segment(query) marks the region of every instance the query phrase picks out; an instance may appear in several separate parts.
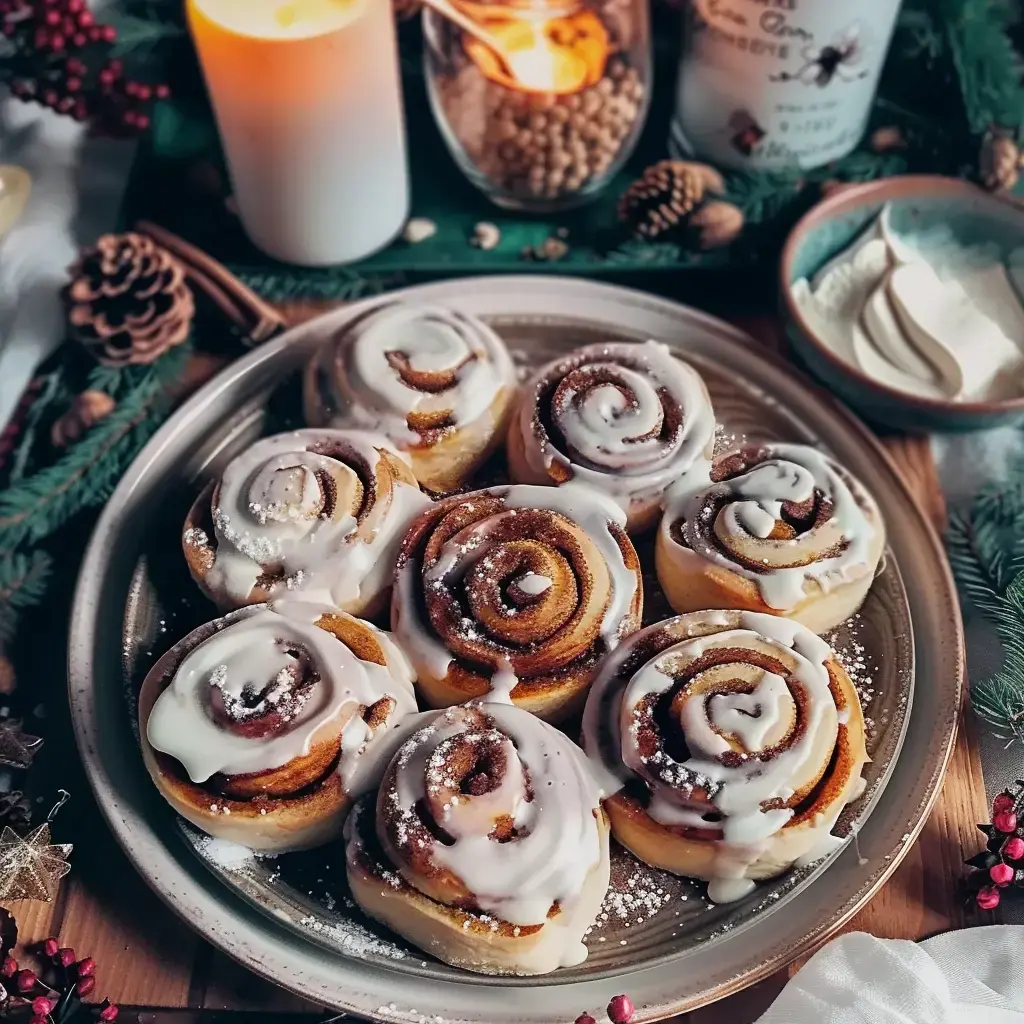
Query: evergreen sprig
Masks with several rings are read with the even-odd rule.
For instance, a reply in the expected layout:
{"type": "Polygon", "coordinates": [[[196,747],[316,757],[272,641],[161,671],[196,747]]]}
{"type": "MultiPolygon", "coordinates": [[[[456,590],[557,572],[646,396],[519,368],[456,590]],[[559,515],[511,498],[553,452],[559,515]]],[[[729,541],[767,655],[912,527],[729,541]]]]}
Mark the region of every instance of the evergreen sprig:
{"type": "Polygon", "coordinates": [[[0,642],[8,641],[14,634],[21,611],[40,602],[44,596],[52,565],[52,557],[40,548],[26,553],[14,552],[0,558],[0,642]]]}
{"type": "Polygon", "coordinates": [[[975,711],[1002,739],[1024,741],[1024,464],[1023,460],[1010,469],[1008,484],[985,487],[976,498],[968,514],[953,518],[947,536],[947,546],[950,562],[964,598],[994,624],[1003,646],[1004,661],[1000,670],[990,677],[972,684],[971,698],[975,711]]]}
{"type": "Polygon", "coordinates": [[[11,551],[22,545],[35,543],[50,535],[83,509],[96,506],[106,500],[137,451],[158,426],[169,399],[168,385],[180,376],[189,346],[179,346],[142,371],[136,383],[120,400],[114,412],[90,431],[53,464],[18,481],[0,494],[0,550],[11,551]]]}

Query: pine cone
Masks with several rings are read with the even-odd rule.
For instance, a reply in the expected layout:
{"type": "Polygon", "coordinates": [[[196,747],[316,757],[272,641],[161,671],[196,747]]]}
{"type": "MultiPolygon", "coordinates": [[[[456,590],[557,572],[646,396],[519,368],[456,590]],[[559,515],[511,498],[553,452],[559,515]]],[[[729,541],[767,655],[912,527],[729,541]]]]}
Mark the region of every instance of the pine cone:
{"type": "MultiPolygon", "coordinates": [[[[702,200],[709,181],[701,165],[680,161],[664,160],[647,168],[641,177],[624,192],[619,202],[618,213],[620,220],[629,224],[635,234],[647,239],[653,239],[678,227],[702,200]]],[[[713,175],[718,174],[710,168],[706,168],[713,175]]]]}
{"type": "Polygon", "coordinates": [[[78,440],[84,432],[111,413],[116,405],[114,399],[104,392],[96,390],[86,390],[75,398],[70,409],[53,423],[51,430],[51,441],[54,447],[61,448],[78,440]]]}
{"type": "Polygon", "coordinates": [[[1022,157],[1020,149],[1012,137],[997,131],[990,131],[984,137],[979,158],[979,173],[983,186],[990,191],[1011,191],[1019,181],[1022,157]]]}
{"type": "Polygon", "coordinates": [[[146,236],[129,233],[101,237],[94,248],[85,250],[71,271],[72,281],[64,293],[72,335],[102,364],[113,367],[151,363],[171,347],[187,339],[194,312],[193,297],[185,281],[184,268],[172,255],[146,236]]]}
{"type": "Polygon", "coordinates": [[[422,0],[392,0],[393,7],[395,18],[400,21],[409,19],[417,15],[422,8],[422,0]]]}

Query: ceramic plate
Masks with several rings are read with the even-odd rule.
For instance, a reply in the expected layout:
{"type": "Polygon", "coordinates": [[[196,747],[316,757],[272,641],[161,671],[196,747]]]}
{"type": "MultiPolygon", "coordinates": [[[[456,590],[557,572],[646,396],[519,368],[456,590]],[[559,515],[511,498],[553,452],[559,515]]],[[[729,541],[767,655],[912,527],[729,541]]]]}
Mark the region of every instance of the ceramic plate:
{"type": "MultiPolygon", "coordinates": [[[[830,637],[861,690],[870,724],[868,791],[841,819],[839,832],[857,831],[857,841],[824,865],[791,873],[732,907],[710,907],[699,886],[647,869],[619,850],[610,895],[588,942],[592,955],[583,966],[539,979],[492,979],[449,968],[413,950],[362,918],[347,898],[339,849],[261,861],[181,827],[147,780],[135,742],[132,697],[151,661],[198,623],[216,615],[188,579],[176,540],[184,512],[201,483],[254,436],[295,423],[294,372],[327,334],[363,307],[349,307],[305,325],[230,366],[175,415],[140,455],[106,508],[86,555],[72,619],[70,671],[71,700],[82,754],[99,802],[121,842],[151,885],[209,939],[266,976],[318,1002],[388,1021],[564,1022],[626,989],[640,1008],[637,1021],[653,1020],[711,1000],[752,982],[823,939],[860,906],[902,858],[936,795],[952,745],[961,692],[959,616],[940,546],[879,446],[862,427],[736,330],[691,310],[632,291],[577,281],[516,277],[447,282],[408,290],[409,297],[454,304],[488,319],[508,342],[524,371],[557,353],[597,340],[664,340],[697,366],[708,383],[722,429],[720,448],[740,440],[791,439],[825,448],[857,474],[877,497],[888,525],[891,548],[861,615],[830,637]],[[914,674],[930,684],[914,691],[914,674]]],[[[645,578],[648,622],[669,614],[651,571],[645,578]]]]}

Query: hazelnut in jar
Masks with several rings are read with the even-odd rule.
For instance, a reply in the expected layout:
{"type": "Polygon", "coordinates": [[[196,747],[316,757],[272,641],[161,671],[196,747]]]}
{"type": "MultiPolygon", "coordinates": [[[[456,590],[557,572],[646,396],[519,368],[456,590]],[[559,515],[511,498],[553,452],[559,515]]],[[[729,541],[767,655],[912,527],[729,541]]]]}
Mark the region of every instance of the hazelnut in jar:
{"type": "Polygon", "coordinates": [[[549,212],[579,205],[597,194],[632,153],[648,110],[651,74],[648,0],[456,0],[458,7],[501,46],[498,52],[431,10],[425,11],[426,69],[433,111],[448,146],[467,177],[500,207],[531,212],[549,212]]]}

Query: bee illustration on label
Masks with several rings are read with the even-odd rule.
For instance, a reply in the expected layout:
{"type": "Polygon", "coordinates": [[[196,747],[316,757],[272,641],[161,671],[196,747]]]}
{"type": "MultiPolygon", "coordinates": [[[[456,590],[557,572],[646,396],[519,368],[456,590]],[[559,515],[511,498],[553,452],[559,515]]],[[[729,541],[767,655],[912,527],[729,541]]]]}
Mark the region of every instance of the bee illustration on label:
{"type": "Polygon", "coordinates": [[[784,82],[798,80],[804,84],[825,88],[836,79],[848,82],[867,76],[867,71],[855,71],[866,53],[859,26],[855,22],[840,32],[826,45],[820,48],[812,46],[805,47],[802,53],[805,63],[796,73],[783,72],[772,77],[771,81],[784,82]]]}
{"type": "Polygon", "coordinates": [[[765,137],[767,133],[747,110],[738,110],[733,112],[729,119],[728,126],[732,134],[730,141],[733,147],[744,156],[749,157],[757,146],[765,137]]]}

